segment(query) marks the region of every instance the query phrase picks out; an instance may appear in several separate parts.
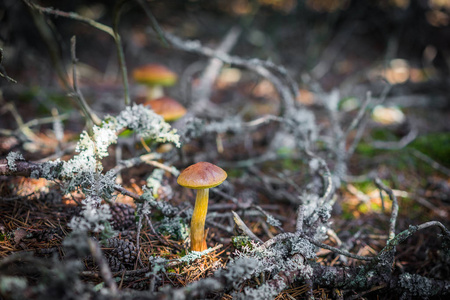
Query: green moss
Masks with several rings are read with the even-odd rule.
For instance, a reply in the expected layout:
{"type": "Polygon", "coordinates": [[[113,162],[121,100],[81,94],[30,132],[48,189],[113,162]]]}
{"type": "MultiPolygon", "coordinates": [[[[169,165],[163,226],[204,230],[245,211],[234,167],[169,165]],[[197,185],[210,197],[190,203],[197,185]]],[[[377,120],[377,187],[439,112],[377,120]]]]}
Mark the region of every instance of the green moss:
{"type": "Polygon", "coordinates": [[[299,167],[300,163],[292,159],[288,158],[281,160],[281,165],[284,170],[294,171],[294,172],[299,170],[299,167]]]}
{"type": "Polygon", "coordinates": [[[376,202],[371,202],[370,205],[371,209],[376,212],[380,212],[382,211],[382,207],[381,204],[375,203],[376,202]]]}
{"type": "Polygon", "coordinates": [[[294,149],[293,149],[289,147],[281,147],[277,149],[277,155],[282,158],[286,158],[290,157],[294,153],[294,149]]]}
{"type": "Polygon", "coordinates": [[[370,157],[371,158],[375,156],[376,156],[379,152],[380,151],[374,148],[369,144],[364,142],[360,142],[357,147],[356,149],[356,153],[366,157],[370,157]]]}
{"type": "Polygon", "coordinates": [[[366,194],[374,190],[375,189],[375,185],[373,181],[371,180],[367,180],[365,181],[353,183],[356,189],[366,194]]]}
{"type": "Polygon", "coordinates": [[[345,220],[353,220],[354,218],[353,214],[348,211],[346,211],[342,213],[341,217],[345,220]]]}
{"type": "Polygon", "coordinates": [[[372,138],[376,140],[385,141],[394,141],[398,140],[398,137],[391,131],[387,129],[383,128],[378,128],[380,129],[376,129],[372,130],[371,135],[372,138]]]}
{"type": "Polygon", "coordinates": [[[33,106],[33,112],[37,114],[36,117],[46,117],[51,114],[51,110],[54,106],[58,109],[59,113],[65,113],[70,111],[74,109],[74,102],[68,98],[66,94],[62,93],[51,93],[42,89],[41,87],[37,86],[33,86],[19,95],[19,99],[22,103],[26,103],[33,106]]]}
{"type": "Polygon", "coordinates": [[[231,170],[227,170],[228,177],[233,178],[238,178],[243,176],[244,172],[244,170],[242,169],[229,169],[231,170]]]}
{"type": "Polygon", "coordinates": [[[344,219],[345,220],[353,220],[354,218],[354,216],[352,212],[352,209],[348,203],[344,202],[342,204],[342,213],[340,217],[344,219]]]}
{"type": "MultiPolygon", "coordinates": [[[[383,154],[387,152],[387,150],[379,149],[374,148],[371,144],[363,141],[361,141],[358,145],[355,152],[361,155],[366,156],[371,158],[381,154],[383,154]]],[[[398,141],[399,139],[396,135],[389,130],[387,129],[383,129],[379,128],[381,129],[375,129],[370,132],[371,140],[384,141],[398,141]]]]}
{"type": "Polygon", "coordinates": [[[369,212],[369,206],[367,204],[363,203],[361,203],[358,207],[358,211],[363,214],[365,214],[369,212]]]}
{"type": "Polygon", "coordinates": [[[359,108],[360,104],[358,99],[354,97],[345,97],[340,100],[338,104],[338,109],[341,111],[351,111],[356,109],[359,108]]]}
{"type": "Polygon", "coordinates": [[[421,152],[447,167],[450,167],[450,133],[446,133],[436,133],[420,136],[410,144],[409,143],[408,148],[416,149],[421,152]]]}
{"type": "Polygon", "coordinates": [[[180,258],[185,256],[186,254],[187,256],[187,251],[184,249],[179,252],[177,252],[177,256],[180,257],[180,258]]]}
{"type": "Polygon", "coordinates": [[[245,236],[233,236],[231,239],[232,244],[235,248],[239,250],[246,246],[251,247],[251,240],[249,237],[245,236]]]}
{"type": "Polygon", "coordinates": [[[127,137],[131,137],[133,135],[133,131],[129,129],[126,129],[120,133],[119,136],[119,137],[123,138],[127,137]]]}

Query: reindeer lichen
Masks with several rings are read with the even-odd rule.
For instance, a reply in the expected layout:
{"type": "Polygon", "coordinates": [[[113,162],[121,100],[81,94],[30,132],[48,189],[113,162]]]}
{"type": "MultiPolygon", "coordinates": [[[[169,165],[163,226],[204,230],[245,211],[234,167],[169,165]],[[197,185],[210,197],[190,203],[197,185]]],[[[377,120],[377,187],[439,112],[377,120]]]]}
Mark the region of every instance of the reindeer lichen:
{"type": "Polygon", "coordinates": [[[316,255],[315,246],[305,239],[299,236],[295,236],[297,237],[293,237],[290,241],[292,245],[291,252],[294,253],[300,253],[304,258],[309,260],[313,260],[317,257],[316,255]]]}
{"type": "Polygon", "coordinates": [[[30,178],[35,179],[39,179],[40,175],[40,172],[37,170],[33,170],[30,175],[30,178]]]}
{"type": "Polygon", "coordinates": [[[158,197],[158,190],[161,186],[161,182],[165,171],[161,169],[154,169],[150,176],[147,179],[147,187],[153,191],[153,195],[155,198],[158,197]]]}
{"type": "Polygon", "coordinates": [[[83,209],[80,216],[73,217],[68,226],[75,230],[99,232],[105,230],[105,224],[111,217],[111,212],[108,204],[101,204],[101,198],[93,196],[87,195],[83,201],[82,199],[83,209]]]}
{"type": "Polygon", "coordinates": [[[205,255],[215,250],[213,248],[209,248],[203,251],[192,251],[188,254],[184,256],[179,259],[178,260],[185,263],[189,263],[188,264],[205,255]]]}
{"type": "Polygon", "coordinates": [[[410,295],[414,296],[429,297],[435,295],[435,287],[430,279],[416,274],[404,273],[399,276],[399,285],[410,295]]]}
{"type": "Polygon", "coordinates": [[[312,144],[317,140],[318,134],[318,127],[317,127],[314,114],[310,111],[302,108],[292,109],[288,114],[284,121],[285,128],[289,133],[293,134],[296,138],[297,143],[300,149],[309,149],[312,144]]]}
{"type": "Polygon", "coordinates": [[[275,227],[280,226],[281,226],[281,222],[277,219],[272,216],[273,215],[267,214],[266,215],[266,220],[268,224],[275,227]]]}
{"type": "Polygon", "coordinates": [[[227,268],[216,271],[215,276],[223,276],[226,280],[226,284],[232,286],[236,289],[246,280],[250,279],[258,266],[258,260],[248,257],[239,257],[234,259],[233,259],[228,263],[227,268]]]}
{"type": "Polygon", "coordinates": [[[11,297],[11,299],[19,299],[19,296],[23,294],[28,285],[27,281],[25,278],[14,276],[0,276],[0,296],[9,294],[11,297]]]}
{"type": "Polygon", "coordinates": [[[198,118],[189,118],[186,122],[186,123],[182,132],[183,143],[187,143],[191,141],[191,140],[203,135],[203,134],[205,130],[205,122],[202,120],[198,118]]]}
{"type": "Polygon", "coordinates": [[[6,158],[8,166],[8,168],[12,171],[17,171],[16,161],[19,160],[24,160],[24,158],[21,153],[17,152],[9,152],[6,158]]]}
{"type": "MultiPolygon", "coordinates": [[[[100,126],[93,126],[93,134],[89,135],[86,131],[81,134],[76,149],[79,154],[68,161],[62,163],[62,168],[58,178],[62,179],[65,191],[69,192],[79,189],[87,196],[82,202],[83,208],[80,216],[74,217],[69,224],[71,228],[79,230],[90,230],[96,232],[106,229],[111,213],[108,205],[101,204],[103,200],[111,201],[115,183],[115,173],[111,171],[103,174],[102,159],[108,156],[108,147],[117,142],[118,133],[125,128],[132,129],[143,137],[150,138],[157,142],[172,142],[180,147],[179,137],[173,129],[158,115],[141,105],[134,105],[125,108],[117,117],[107,116],[100,126]]],[[[52,165],[48,165],[49,176],[52,165]]],[[[152,201],[147,194],[145,199],[152,201]]]]}
{"type": "MultiPolygon", "coordinates": [[[[275,299],[276,297],[280,292],[280,290],[268,284],[264,284],[257,288],[245,287],[243,292],[241,293],[237,293],[233,295],[233,299],[247,300],[268,300],[275,299]]],[[[282,286],[281,291],[286,287],[287,286],[282,286]]]]}
{"type": "Polygon", "coordinates": [[[170,142],[174,143],[178,147],[180,147],[179,136],[176,132],[168,123],[164,122],[163,118],[155,113],[151,110],[141,105],[133,105],[125,108],[116,118],[117,126],[123,128],[128,128],[135,131],[136,133],[145,138],[150,138],[156,142],[162,142],[160,143],[170,142]]]}
{"type": "Polygon", "coordinates": [[[178,211],[178,209],[169,204],[169,203],[161,201],[156,201],[152,190],[144,186],[143,189],[143,193],[141,196],[142,199],[149,204],[149,208],[148,209],[151,207],[159,209],[162,213],[163,215],[167,216],[171,216],[175,215],[178,211]]]}
{"type": "Polygon", "coordinates": [[[186,239],[189,235],[189,227],[187,222],[182,218],[178,216],[171,218],[164,217],[160,224],[158,228],[158,231],[164,235],[169,235],[176,240],[177,240],[181,241],[186,239]]]}

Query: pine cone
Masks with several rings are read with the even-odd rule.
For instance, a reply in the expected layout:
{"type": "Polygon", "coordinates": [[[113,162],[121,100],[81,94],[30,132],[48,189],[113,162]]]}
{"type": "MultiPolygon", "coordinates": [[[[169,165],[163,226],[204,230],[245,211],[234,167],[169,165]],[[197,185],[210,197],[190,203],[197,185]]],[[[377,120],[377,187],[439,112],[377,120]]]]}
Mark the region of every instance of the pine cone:
{"type": "Polygon", "coordinates": [[[116,230],[123,230],[128,228],[132,226],[135,222],[135,209],[129,205],[121,203],[116,203],[118,204],[113,205],[110,207],[112,215],[112,220],[111,218],[113,228],[116,230]]]}
{"type": "Polygon", "coordinates": [[[112,249],[108,249],[109,254],[118,258],[120,262],[126,265],[133,265],[136,260],[137,254],[137,250],[135,244],[127,240],[120,240],[116,238],[111,238],[107,240],[107,247],[112,249]]]}
{"type": "Polygon", "coordinates": [[[125,269],[126,269],[124,265],[122,263],[117,257],[110,255],[106,255],[106,258],[110,267],[111,271],[116,272],[121,271],[125,269]]]}

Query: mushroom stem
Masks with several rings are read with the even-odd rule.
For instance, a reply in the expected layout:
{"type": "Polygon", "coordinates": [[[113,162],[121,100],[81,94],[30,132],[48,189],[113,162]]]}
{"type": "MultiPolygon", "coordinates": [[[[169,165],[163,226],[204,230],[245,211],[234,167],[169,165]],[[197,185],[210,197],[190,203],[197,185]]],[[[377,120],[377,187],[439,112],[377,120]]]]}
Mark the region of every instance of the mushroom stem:
{"type": "Polygon", "coordinates": [[[147,99],[152,100],[162,97],[164,94],[164,92],[162,86],[158,85],[153,85],[148,87],[147,95],[147,99]]]}
{"type": "Polygon", "coordinates": [[[208,206],[209,190],[208,188],[204,189],[198,189],[197,192],[196,200],[191,222],[191,251],[203,251],[207,249],[206,241],[204,234],[204,228],[207,211],[208,206]]]}

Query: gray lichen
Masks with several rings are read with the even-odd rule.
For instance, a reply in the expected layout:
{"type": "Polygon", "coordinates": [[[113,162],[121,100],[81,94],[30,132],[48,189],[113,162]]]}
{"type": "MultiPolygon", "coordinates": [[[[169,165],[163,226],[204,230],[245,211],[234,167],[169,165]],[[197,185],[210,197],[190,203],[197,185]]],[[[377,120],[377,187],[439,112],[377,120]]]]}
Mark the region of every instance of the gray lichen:
{"type": "Polygon", "coordinates": [[[225,278],[227,285],[231,285],[234,289],[238,288],[244,281],[250,279],[259,265],[259,263],[256,259],[248,257],[240,257],[230,261],[227,266],[227,268],[216,271],[215,276],[220,276],[225,278]]]}
{"type": "Polygon", "coordinates": [[[281,226],[281,222],[277,219],[275,219],[272,215],[268,214],[265,216],[267,217],[266,220],[268,224],[275,227],[280,226],[281,226]]]}
{"type": "MultiPolygon", "coordinates": [[[[61,179],[65,192],[71,192],[80,189],[87,197],[82,201],[83,209],[80,215],[73,218],[69,224],[72,229],[97,232],[105,230],[111,215],[108,205],[101,204],[103,200],[112,201],[115,183],[115,172],[111,171],[103,174],[102,159],[109,155],[108,150],[109,146],[117,142],[117,134],[124,128],[132,129],[143,137],[150,138],[157,142],[171,142],[180,147],[179,137],[173,129],[158,115],[141,105],[134,105],[125,108],[117,117],[106,117],[101,126],[93,126],[92,135],[85,132],[81,134],[75,150],[79,153],[67,162],[54,161],[61,164],[60,172],[56,176],[54,165],[47,163],[42,170],[41,176],[48,179],[61,179]]],[[[168,210],[167,206],[161,208],[168,210]]]]}
{"type": "Polygon", "coordinates": [[[156,201],[153,195],[153,194],[152,190],[148,189],[147,187],[143,187],[144,192],[141,196],[141,200],[142,199],[149,204],[149,207],[156,208],[162,212],[165,216],[171,216],[175,215],[178,211],[178,209],[169,204],[169,203],[161,201],[156,201]]]}
{"type": "Polygon", "coordinates": [[[17,152],[9,152],[6,158],[8,166],[8,168],[12,171],[17,171],[16,162],[18,160],[24,160],[24,158],[21,153],[17,152]]]}
{"type": "Polygon", "coordinates": [[[205,250],[200,252],[198,251],[193,251],[186,255],[178,259],[181,262],[188,263],[188,264],[204,256],[215,250],[213,248],[209,248],[205,250]]]}
{"type": "Polygon", "coordinates": [[[187,143],[194,139],[199,138],[197,137],[202,136],[205,130],[205,122],[202,120],[198,118],[191,118],[187,120],[186,121],[184,128],[181,133],[183,143],[187,143]]]}
{"type": "Polygon", "coordinates": [[[0,276],[0,297],[1,299],[1,295],[5,295],[9,294],[12,300],[13,299],[20,299],[28,285],[27,281],[25,278],[14,276],[8,276],[2,275],[4,276],[0,276]]]}
{"type": "Polygon", "coordinates": [[[233,295],[233,299],[246,300],[270,300],[275,299],[278,294],[285,288],[285,286],[281,287],[281,290],[272,286],[267,284],[264,284],[257,288],[245,287],[242,293],[234,293],[233,295]]]}
{"type": "Polygon", "coordinates": [[[38,179],[40,176],[40,174],[38,170],[33,170],[30,175],[30,178],[34,179],[38,179]]]}
{"type": "Polygon", "coordinates": [[[436,294],[436,290],[434,285],[430,279],[416,274],[404,273],[399,276],[399,285],[410,295],[415,296],[428,297],[432,296],[436,294]]]}
{"type": "Polygon", "coordinates": [[[165,235],[170,235],[173,239],[181,241],[186,239],[189,235],[190,229],[189,231],[189,226],[185,219],[182,218],[178,216],[171,218],[164,217],[160,224],[157,231],[165,235]]]}
{"type": "Polygon", "coordinates": [[[151,110],[141,105],[133,105],[125,108],[116,118],[116,123],[119,128],[128,128],[135,131],[141,136],[145,138],[150,138],[157,142],[172,142],[178,147],[180,147],[179,136],[176,132],[168,123],[164,122],[163,118],[155,113],[151,110]]]}

